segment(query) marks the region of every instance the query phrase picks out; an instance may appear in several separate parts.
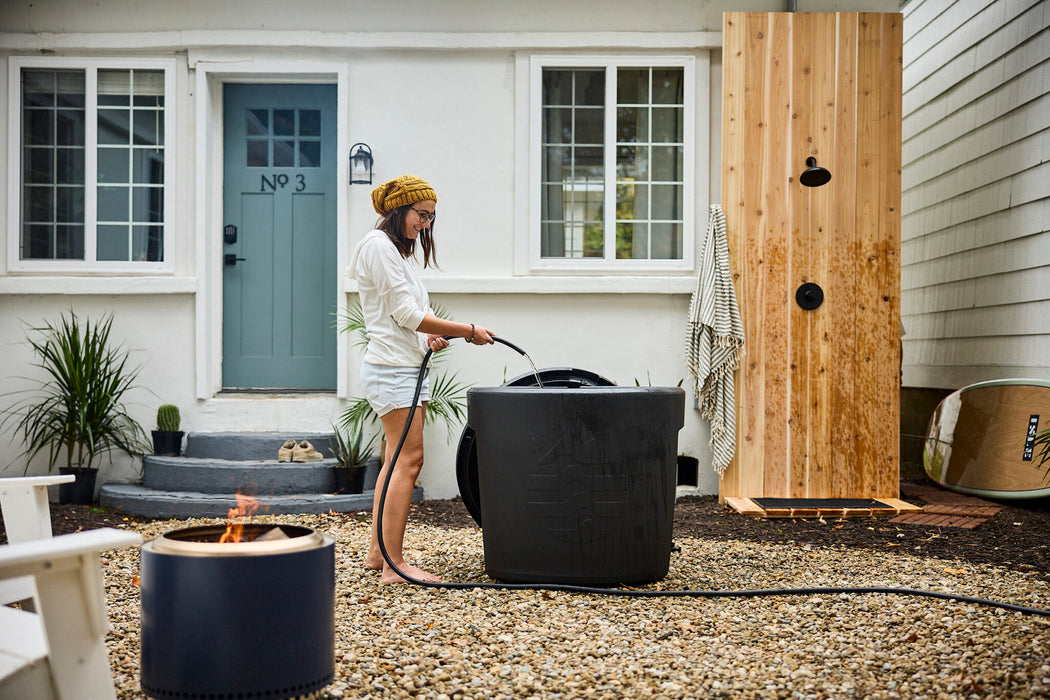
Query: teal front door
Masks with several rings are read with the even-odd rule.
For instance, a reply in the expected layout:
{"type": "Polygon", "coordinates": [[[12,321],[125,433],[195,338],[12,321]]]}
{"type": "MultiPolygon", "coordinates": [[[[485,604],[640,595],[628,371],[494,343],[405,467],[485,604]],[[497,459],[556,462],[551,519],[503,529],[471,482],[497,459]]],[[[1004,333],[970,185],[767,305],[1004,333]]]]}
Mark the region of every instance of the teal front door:
{"type": "Polygon", "coordinates": [[[224,93],[223,353],[222,386],[226,389],[273,389],[334,390],[336,381],[336,334],[332,324],[337,300],[336,265],[336,91],[335,85],[291,84],[225,84],[224,93]]]}

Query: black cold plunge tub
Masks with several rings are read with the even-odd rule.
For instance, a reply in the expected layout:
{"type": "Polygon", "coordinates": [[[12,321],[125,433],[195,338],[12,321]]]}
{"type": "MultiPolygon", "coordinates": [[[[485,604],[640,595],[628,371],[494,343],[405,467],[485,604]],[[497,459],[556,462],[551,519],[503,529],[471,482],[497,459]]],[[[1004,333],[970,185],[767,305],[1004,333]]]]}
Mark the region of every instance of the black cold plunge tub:
{"type": "Polygon", "coordinates": [[[464,443],[470,438],[469,451],[476,453],[477,494],[464,494],[465,501],[476,496],[482,525],[486,573],[505,582],[544,582],[589,585],[643,584],[664,578],[669,568],[676,479],[677,434],[684,423],[684,390],[676,388],[598,386],[572,381],[553,386],[503,386],[468,390],[468,423],[461,446],[460,472],[463,468],[464,443]]]}

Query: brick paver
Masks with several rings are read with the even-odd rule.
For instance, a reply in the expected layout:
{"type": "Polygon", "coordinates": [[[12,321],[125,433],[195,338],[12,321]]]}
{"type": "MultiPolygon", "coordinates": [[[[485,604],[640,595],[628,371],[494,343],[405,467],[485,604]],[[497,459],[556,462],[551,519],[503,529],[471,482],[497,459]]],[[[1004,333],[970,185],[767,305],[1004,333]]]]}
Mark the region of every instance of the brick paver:
{"type": "Polygon", "coordinates": [[[926,502],[921,513],[904,513],[890,520],[891,523],[974,529],[998,513],[1003,508],[1000,504],[981,498],[949,491],[934,485],[918,484],[901,484],[902,493],[909,496],[922,498],[926,502]]]}
{"type": "Polygon", "coordinates": [[[890,523],[914,525],[929,525],[941,527],[955,527],[965,529],[973,529],[986,522],[988,518],[960,516],[940,516],[923,513],[906,513],[889,520],[890,523]]]}

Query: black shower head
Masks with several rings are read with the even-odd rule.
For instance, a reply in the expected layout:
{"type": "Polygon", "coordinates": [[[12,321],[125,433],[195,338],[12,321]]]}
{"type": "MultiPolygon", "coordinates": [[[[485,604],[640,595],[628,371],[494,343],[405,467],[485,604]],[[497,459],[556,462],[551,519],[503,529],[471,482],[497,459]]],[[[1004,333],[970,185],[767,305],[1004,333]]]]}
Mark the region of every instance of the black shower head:
{"type": "Polygon", "coordinates": [[[800,175],[799,180],[802,185],[809,187],[818,187],[823,185],[830,181],[831,175],[827,169],[817,166],[817,160],[813,157],[809,157],[806,161],[807,169],[800,175]]]}

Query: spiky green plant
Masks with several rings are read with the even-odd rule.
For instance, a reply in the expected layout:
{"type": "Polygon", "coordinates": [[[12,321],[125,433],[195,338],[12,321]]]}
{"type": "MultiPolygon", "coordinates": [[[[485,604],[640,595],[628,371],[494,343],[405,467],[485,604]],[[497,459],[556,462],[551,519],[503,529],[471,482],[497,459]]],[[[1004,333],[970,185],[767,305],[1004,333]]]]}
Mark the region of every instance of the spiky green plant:
{"type": "MultiPolygon", "coordinates": [[[[427,422],[438,419],[445,423],[449,440],[466,419],[466,392],[473,385],[458,380],[458,372],[431,371],[432,379],[426,417],[427,422]]],[[[338,420],[342,428],[351,432],[367,423],[376,424],[378,417],[364,397],[352,397],[338,420]]],[[[339,316],[338,331],[352,334],[354,346],[367,347],[368,337],[362,308],[356,299],[339,316]]],[[[431,304],[434,315],[444,319],[451,318],[446,309],[439,304],[431,304]]],[[[446,351],[433,356],[434,365],[438,365],[444,360],[446,351]]]]}
{"type": "MultiPolygon", "coordinates": [[[[1042,468],[1050,462],[1050,427],[1037,434],[1033,444],[1033,449],[1038,450],[1038,458],[1036,464],[1036,468],[1042,468]]],[[[1050,475],[1050,465],[1048,465],[1044,471],[1044,480],[1050,475]]]]}
{"type": "Polygon", "coordinates": [[[157,414],[157,427],[158,431],[175,432],[179,431],[180,423],[180,412],[177,406],[170,404],[160,405],[157,414]]]}
{"type": "Polygon", "coordinates": [[[359,425],[356,432],[343,430],[333,424],[333,436],[329,441],[329,446],[333,455],[339,462],[341,466],[348,467],[356,466],[365,464],[372,456],[373,451],[372,447],[375,441],[375,434],[365,443],[363,427],[359,425]]]}
{"type": "Polygon", "coordinates": [[[119,347],[111,347],[110,338],[112,314],[95,323],[81,319],[72,310],[62,314],[57,323],[31,329],[28,341],[38,359],[34,366],[41,368],[47,375],[36,388],[12,393],[30,395],[15,403],[0,423],[5,428],[11,423],[23,441],[27,473],[31,459],[47,448],[49,454],[49,471],[54,469],[64,449],[66,467],[70,469],[90,469],[97,456],[117,450],[132,456],[143,454],[148,448],[145,432],[138,422],[128,414],[123,404],[124,395],[133,388],[139,369],[130,367],[128,352],[119,347]]]}

